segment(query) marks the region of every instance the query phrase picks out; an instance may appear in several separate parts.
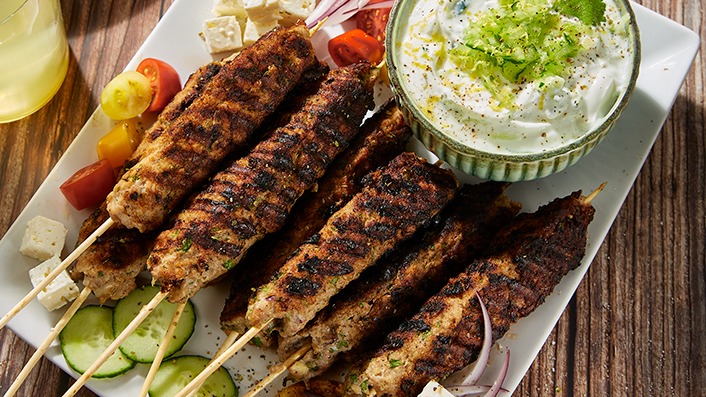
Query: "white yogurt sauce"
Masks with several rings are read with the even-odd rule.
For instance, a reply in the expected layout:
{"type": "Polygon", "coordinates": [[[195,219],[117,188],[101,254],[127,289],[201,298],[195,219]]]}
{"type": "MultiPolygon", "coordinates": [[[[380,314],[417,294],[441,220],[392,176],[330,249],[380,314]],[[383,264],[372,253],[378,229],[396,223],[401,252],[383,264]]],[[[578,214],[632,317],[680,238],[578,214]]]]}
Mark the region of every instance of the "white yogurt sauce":
{"type": "Polygon", "coordinates": [[[402,36],[398,67],[405,84],[418,107],[433,124],[451,137],[479,150],[502,154],[516,154],[551,150],[572,141],[602,122],[606,115],[628,83],[632,57],[624,27],[626,20],[622,20],[617,7],[611,0],[606,0],[606,21],[596,28],[598,33],[595,38],[583,38],[586,49],[578,54],[568,69],[568,78],[554,77],[540,88],[535,80],[517,84],[506,82],[514,94],[514,105],[510,108],[502,106],[483,85],[482,81],[471,76],[452,59],[451,49],[461,44],[465,29],[471,24],[481,10],[498,7],[497,0],[418,0],[413,8],[402,36]]]}

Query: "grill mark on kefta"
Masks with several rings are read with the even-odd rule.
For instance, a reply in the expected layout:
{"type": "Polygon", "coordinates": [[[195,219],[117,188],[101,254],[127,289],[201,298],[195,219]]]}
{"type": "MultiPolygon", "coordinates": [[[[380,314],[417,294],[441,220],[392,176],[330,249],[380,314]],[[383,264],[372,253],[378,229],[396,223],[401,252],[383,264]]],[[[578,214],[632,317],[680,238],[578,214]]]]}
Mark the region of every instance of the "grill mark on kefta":
{"type": "MultiPolygon", "coordinates": [[[[117,223],[109,229],[92,244],[88,250],[81,254],[70,268],[71,277],[76,280],[82,279],[84,285],[91,288],[101,304],[110,299],[119,300],[136,288],[135,278],[145,267],[151,244],[157,233],[149,232],[142,234],[137,230],[127,228],[117,223]]],[[[184,110],[188,108],[201,93],[206,84],[221,68],[220,62],[213,62],[201,67],[189,77],[184,86],[158,116],[157,120],[145,132],[139,145],[118,171],[118,177],[138,162],[145,152],[149,151],[153,142],[164,130],[167,126],[179,117],[184,110]]],[[[81,243],[109,218],[105,201],[82,223],[76,245],[81,243]]]]}
{"type": "Polygon", "coordinates": [[[189,76],[183,87],[159,114],[158,118],[149,129],[146,130],[142,140],[136,149],[125,162],[121,170],[122,173],[136,164],[146,152],[150,151],[153,141],[159,137],[169,125],[177,119],[201,94],[209,81],[220,71],[222,64],[220,61],[215,61],[202,66],[189,76]]]}
{"type": "Polygon", "coordinates": [[[452,198],[457,187],[457,181],[451,172],[432,165],[410,153],[403,153],[391,161],[389,165],[366,176],[363,190],[331,217],[320,231],[316,242],[302,245],[291,257],[271,282],[260,288],[249,307],[247,318],[253,325],[259,327],[274,318],[272,330],[277,330],[282,336],[290,336],[302,329],[315,313],[325,307],[332,296],[360,275],[362,271],[430,221],[452,198]],[[301,269],[299,265],[312,259],[319,258],[322,266],[308,266],[301,269]],[[349,267],[354,271],[342,272],[336,270],[349,267]],[[351,245],[357,245],[358,251],[352,252],[351,245]],[[308,280],[305,288],[301,288],[303,280],[308,280]],[[395,217],[381,216],[393,212],[395,217]]]}
{"type": "Polygon", "coordinates": [[[283,361],[306,343],[311,343],[312,349],[289,368],[290,376],[297,380],[304,380],[323,374],[339,357],[352,362],[378,347],[390,331],[417,311],[424,301],[438,291],[448,279],[457,275],[470,259],[476,257],[491,243],[496,232],[513,218],[520,209],[520,205],[509,200],[504,194],[507,183],[489,182],[477,185],[466,185],[461,188],[453,200],[437,217],[432,224],[406,241],[391,255],[384,258],[365,272],[339,294],[301,331],[290,338],[284,338],[279,341],[278,353],[283,361]]]}
{"type": "MultiPolygon", "coordinates": [[[[248,300],[253,290],[269,281],[274,274],[297,248],[308,239],[313,243],[315,234],[325,223],[330,216],[344,205],[357,193],[362,189],[362,178],[376,168],[386,165],[395,157],[400,154],[411,137],[411,132],[395,102],[391,99],[380,107],[378,111],[363,124],[359,132],[346,150],[333,161],[326,173],[313,188],[304,193],[294,206],[283,228],[254,245],[249,251],[239,266],[234,269],[234,275],[230,293],[220,317],[221,327],[227,332],[233,331],[243,334],[251,326],[245,317],[247,312],[248,300]]],[[[273,340],[266,333],[260,333],[252,342],[261,345],[270,346],[273,340]]]]}
{"type": "MultiPolygon", "coordinates": [[[[84,284],[92,289],[94,294],[102,303],[109,299],[117,300],[125,296],[136,287],[135,277],[145,268],[148,255],[158,231],[151,231],[143,234],[136,229],[128,229],[117,223],[107,231],[91,245],[90,249],[84,252],[71,267],[71,277],[76,280],[83,279],[84,284]]],[[[139,146],[120,170],[120,175],[128,168],[134,165],[148,149],[154,139],[159,136],[166,126],[180,116],[183,111],[201,94],[205,85],[221,68],[221,61],[216,61],[203,66],[191,75],[181,90],[159,115],[157,120],[145,133],[139,146]]],[[[329,69],[324,62],[316,62],[313,66],[306,70],[301,79],[276,111],[276,117],[270,118],[258,129],[261,131],[285,125],[294,112],[302,106],[302,98],[313,93],[329,69]]],[[[105,200],[97,210],[82,224],[79,234],[78,245],[109,218],[105,200]]],[[[254,227],[244,221],[237,230],[238,234],[244,238],[248,238],[255,234],[254,227]]],[[[213,201],[212,205],[228,210],[228,203],[213,201]]]]}
{"type": "Polygon", "coordinates": [[[203,286],[221,276],[238,263],[249,247],[263,236],[280,228],[297,198],[321,176],[332,159],[345,148],[358,131],[362,119],[372,105],[372,88],[374,81],[371,64],[364,62],[331,71],[318,92],[307,100],[302,110],[293,115],[289,123],[273,132],[268,139],[261,142],[245,157],[234,161],[223,171],[216,174],[201,193],[191,198],[184,209],[175,217],[173,227],[159,234],[155,250],[147,262],[154,279],[170,292],[168,299],[173,302],[182,301],[192,296],[203,286]],[[338,126],[335,136],[328,135],[318,126],[323,123],[333,123],[338,126]]]}
{"type": "Polygon", "coordinates": [[[199,97],[151,145],[152,149],[142,157],[138,163],[124,174],[108,197],[108,209],[113,219],[130,228],[137,228],[143,232],[157,227],[190,191],[201,185],[230,152],[246,144],[258,125],[270,114],[299,79],[304,71],[316,62],[307,27],[300,24],[290,28],[282,28],[266,34],[232,60],[223,65],[218,74],[211,79],[199,97]]]}
{"type": "Polygon", "coordinates": [[[475,260],[458,276],[450,281],[439,293],[428,300],[419,312],[409,321],[427,324],[429,331],[421,333],[405,330],[407,323],[389,335],[384,345],[375,352],[372,359],[356,363],[351,370],[347,386],[349,396],[361,395],[363,383],[378,396],[416,396],[430,379],[441,380],[477,359],[483,339],[483,316],[474,291],[477,291],[486,304],[491,318],[493,342],[502,337],[513,323],[532,312],[552,291],[564,275],[579,266],[585,252],[587,229],[595,211],[590,204],[581,199],[579,191],[542,207],[536,213],[519,215],[516,220],[498,234],[499,243],[488,251],[482,259],[475,260]],[[404,364],[390,369],[390,360],[399,360],[404,364]]]}

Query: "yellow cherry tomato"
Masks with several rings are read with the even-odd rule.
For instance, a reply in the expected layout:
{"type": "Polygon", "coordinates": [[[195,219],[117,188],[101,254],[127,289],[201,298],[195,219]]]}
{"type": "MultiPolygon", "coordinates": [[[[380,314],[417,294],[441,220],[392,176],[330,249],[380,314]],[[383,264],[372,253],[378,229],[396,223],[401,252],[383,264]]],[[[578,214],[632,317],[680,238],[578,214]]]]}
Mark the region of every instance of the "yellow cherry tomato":
{"type": "Polygon", "coordinates": [[[124,120],[117,125],[107,134],[100,139],[97,145],[97,152],[100,159],[107,159],[113,168],[122,166],[126,159],[132,154],[139,144],[139,135],[134,124],[131,120],[124,120]]]}
{"type": "Polygon", "coordinates": [[[126,71],[117,76],[106,86],[101,95],[101,106],[105,114],[109,117],[116,120],[122,120],[134,118],[145,111],[149,106],[152,100],[152,92],[149,80],[145,76],[138,72],[134,71],[126,71]]]}

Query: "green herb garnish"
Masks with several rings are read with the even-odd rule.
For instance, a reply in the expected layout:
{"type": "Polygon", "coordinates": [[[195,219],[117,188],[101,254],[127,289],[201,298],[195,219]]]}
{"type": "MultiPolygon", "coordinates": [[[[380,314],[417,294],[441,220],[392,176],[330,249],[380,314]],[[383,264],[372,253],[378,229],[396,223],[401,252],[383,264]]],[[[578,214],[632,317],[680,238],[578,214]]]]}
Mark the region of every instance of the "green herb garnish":
{"type": "Polygon", "coordinates": [[[177,248],[176,251],[188,252],[193,242],[192,239],[188,238],[185,238],[182,242],[182,243],[181,247],[177,248]]]}
{"type": "Polygon", "coordinates": [[[556,85],[557,78],[566,77],[573,58],[586,48],[584,38],[598,35],[591,26],[605,20],[605,4],[600,0],[577,0],[559,1],[553,6],[545,0],[500,0],[500,6],[478,13],[474,21],[464,32],[463,45],[455,48],[452,52],[458,64],[472,76],[481,80],[484,86],[503,107],[510,109],[514,107],[515,94],[507,82],[517,84],[527,81],[536,81],[539,86],[547,88],[556,85]]]}

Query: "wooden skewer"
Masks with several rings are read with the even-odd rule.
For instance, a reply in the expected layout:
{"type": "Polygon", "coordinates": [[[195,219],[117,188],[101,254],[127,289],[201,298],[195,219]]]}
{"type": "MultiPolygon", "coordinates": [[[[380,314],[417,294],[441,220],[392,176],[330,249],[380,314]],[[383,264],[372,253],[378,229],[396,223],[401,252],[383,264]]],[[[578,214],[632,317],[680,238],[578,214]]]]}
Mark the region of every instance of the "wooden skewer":
{"type": "Polygon", "coordinates": [[[150,369],[139,394],[139,397],[143,397],[147,396],[148,392],[165,355],[181,316],[187,303],[183,303],[179,303],[176,308],[170,323],[162,340],[160,346],[152,363],[150,369]]]}
{"type": "Polygon", "coordinates": [[[25,307],[64,270],[72,263],[99,237],[115,223],[110,217],[84,241],[55,268],[16,305],[0,320],[0,330],[17,314],[25,307]]]}
{"type": "Polygon", "coordinates": [[[75,395],[78,391],[87,381],[127,338],[142,322],[167,295],[167,293],[160,291],[148,304],[143,307],[135,318],[98,358],[86,371],[71,387],[62,397],[70,397],[75,395]]]}
{"type": "Polygon", "coordinates": [[[232,345],[225,350],[220,356],[215,357],[207,367],[174,397],[186,397],[198,389],[208,377],[212,374],[226,361],[232,356],[250,340],[269,324],[272,320],[267,321],[262,327],[252,327],[244,334],[232,345]]]}
{"type": "MultiPolygon", "coordinates": [[[[238,339],[239,333],[235,332],[231,332],[223,343],[217,351],[213,358],[210,360],[209,364],[213,363],[219,357],[238,339]]],[[[197,386],[196,386],[192,392],[187,397],[194,397],[200,387],[202,386],[203,382],[197,386]]]]}
{"type": "Polygon", "coordinates": [[[287,370],[298,360],[306,354],[311,348],[311,344],[309,343],[302,347],[281,364],[273,367],[269,375],[257,384],[245,395],[242,397],[253,397],[274,381],[279,376],[287,370]]]}
{"type": "Polygon", "coordinates": [[[589,203],[604,189],[607,184],[607,182],[605,182],[602,184],[594,191],[588,196],[584,199],[584,201],[585,203],[589,203]]]}
{"type": "Polygon", "coordinates": [[[4,395],[4,397],[10,397],[14,395],[22,384],[31,371],[63,329],[90,294],[92,291],[89,287],[85,287],[56,325],[44,341],[37,349],[18,376],[4,395]]]}

